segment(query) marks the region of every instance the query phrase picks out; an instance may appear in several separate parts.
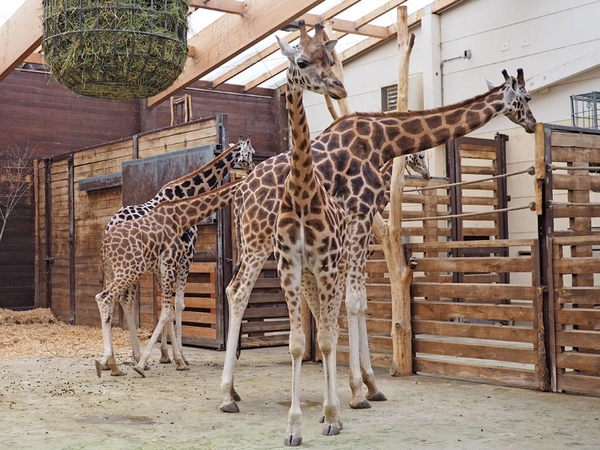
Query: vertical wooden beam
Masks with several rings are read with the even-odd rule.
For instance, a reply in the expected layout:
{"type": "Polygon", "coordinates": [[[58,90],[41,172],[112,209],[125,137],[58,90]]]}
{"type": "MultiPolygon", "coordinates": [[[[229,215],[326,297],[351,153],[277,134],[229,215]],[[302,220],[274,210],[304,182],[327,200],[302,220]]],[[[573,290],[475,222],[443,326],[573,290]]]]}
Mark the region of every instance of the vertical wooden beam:
{"type": "MultiPolygon", "coordinates": [[[[402,243],[402,192],[405,184],[404,176],[406,157],[394,158],[392,172],[392,178],[390,186],[390,218],[386,227],[380,217],[376,217],[376,229],[379,235],[386,260],[390,279],[392,304],[392,324],[391,333],[393,352],[390,372],[392,376],[407,376],[412,374],[412,339],[410,286],[417,261],[413,258],[407,268],[402,243]]],[[[410,56],[414,42],[414,34],[408,35],[407,13],[406,7],[402,6],[397,9],[398,48],[399,56],[398,89],[397,111],[406,111],[408,100],[408,83],[409,73],[408,68],[410,56]]]]}

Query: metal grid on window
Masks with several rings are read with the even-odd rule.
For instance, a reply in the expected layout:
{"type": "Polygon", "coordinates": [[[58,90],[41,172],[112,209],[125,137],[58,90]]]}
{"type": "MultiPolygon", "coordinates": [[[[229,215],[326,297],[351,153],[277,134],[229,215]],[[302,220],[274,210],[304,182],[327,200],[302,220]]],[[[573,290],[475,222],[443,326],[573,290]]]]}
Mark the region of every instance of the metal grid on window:
{"type": "Polygon", "coordinates": [[[397,109],[397,84],[386,86],[381,88],[382,111],[389,111],[397,109]]]}
{"type": "Polygon", "coordinates": [[[574,127],[594,129],[599,129],[600,96],[600,92],[596,91],[582,94],[578,94],[570,96],[571,100],[572,124],[574,127]]]}

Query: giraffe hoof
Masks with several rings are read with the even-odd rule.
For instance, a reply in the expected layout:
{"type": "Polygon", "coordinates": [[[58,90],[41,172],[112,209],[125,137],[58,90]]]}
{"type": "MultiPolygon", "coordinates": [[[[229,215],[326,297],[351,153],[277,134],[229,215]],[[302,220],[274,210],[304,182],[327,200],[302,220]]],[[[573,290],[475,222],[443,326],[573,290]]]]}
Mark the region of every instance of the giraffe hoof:
{"type": "Polygon", "coordinates": [[[238,405],[234,402],[226,405],[222,405],[221,404],[220,409],[222,412],[231,413],[239,413],[240,411],[238,405]]]}
{"type": "Polygon", "coordinates": [[[355,404],[350,403],[350,407],[353,409],[367,409],[371,408],[371,407],[370,403],[366,400],[364,400],[355,404]]]}
{"type": "Polygon", "coordinates": [[[126,374],[126,373],[120,370],[117,371],[117,372],[109,374],[112,376],[125,376],[126,374]]]}
{"type": "Polygon", "coordinates": [[[162,364],[170,364],[172,363],[171,359],[167,356],[168,357],[162,357],[162,355],[159,361],[162,364]]]}
{"type": "Polygon", "coordinates": [[[367,398],[369,401],[373,401],[377,402],[382,401],[387,401],[387,397],[380,391],[375,394],[371,396],[367,396],[367,398]]]}
{"type": "Polygon", "coordinates": [[[183,365],[178,365],[176,368],[177,371],[185,371],[190,370],[190,367],[184,363],[181,364],[183,365]]]}
{"type": "Polygon", "coordinates": [[[101,374],[104,369],[105,371],[105,369],[104,365],[100,362],[96,360],[95,363],[96,372],[98,377],[101,378],[101,374]]]}
{"type": "Polygon", "coordinates": [[[144,369],[138,366],[134,366],[133,369],[140,375],[144,378],[145,378],[145,374],[144,369]]]}
{"type": "Polygon", "coordinates": [[[301,445],[302,441],[302,437],[300,436],[288,435],[290,436],[286,436],[284,440],[284,444],[287,446],[297,446],[301,445]]]}
{"type": "Polygon", "coordinates": [[[334,424],[330,424],[323,427],[323,435],[330,436],[338,435],[339,434],[341,430],[341,426],[338,426],[334,424]]]}

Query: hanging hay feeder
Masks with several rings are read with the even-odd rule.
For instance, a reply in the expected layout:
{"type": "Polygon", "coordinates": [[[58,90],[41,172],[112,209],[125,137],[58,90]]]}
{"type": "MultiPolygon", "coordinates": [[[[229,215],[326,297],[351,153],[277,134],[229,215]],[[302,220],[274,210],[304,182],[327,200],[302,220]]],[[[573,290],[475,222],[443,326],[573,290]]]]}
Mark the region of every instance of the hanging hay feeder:
{"type": "Polygon", "coordinates": [[[42,47],[46,63],[55,79],[68,88],[82,95],[108,99],[124,99],[147,98],[157,94],[171,85],[181,73],[187,57],[187,0],[43,0],[44,16],[43,22],[44,36],[42,47]]]}

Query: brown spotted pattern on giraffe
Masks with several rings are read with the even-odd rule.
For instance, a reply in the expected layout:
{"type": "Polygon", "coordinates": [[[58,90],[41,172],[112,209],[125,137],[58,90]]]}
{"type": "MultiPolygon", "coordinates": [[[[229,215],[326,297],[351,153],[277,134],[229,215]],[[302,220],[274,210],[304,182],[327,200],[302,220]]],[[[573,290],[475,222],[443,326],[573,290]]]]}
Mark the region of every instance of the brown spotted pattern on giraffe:
{"type": "MultiPolygon", "coordinates": [[[[389,175],[377,173],[386,162],[397,156],[428,149],[446,143],[437,139],[433,133],[446,124],[446,118],[457,111],[461,111],[450,129],[450,140],[472,131],[464,116],[465,111],[486,111],[483,122],[500,113],[513,116],[527,132],[532,132],[535,121],[525,101],[515,101],[510,97],[526,95],[523,83],[519,82],[523,92],[513,92],[513,81],[507,79],[505,83],[483,94],[452,105],[430,110],[405,113],[357,113],[337,119],[312,142],[312,154],[316,172],[320,174],[326,191],[344,207],[351,235],[349,250],[351,261],[347,268],[352,275],[348,281],[349,310],[361,310],[367,306],[364,297],[364,269],[373,216],[384,206],[385,191],[389,183],[389,175]],[[373,131],[368,140],[370,155],[368,161],[362,161],[362,171],[357,182],[355,177],[347,176],[346,170],[354,156],[350,149],[341,145],[342,136],[349,130],[359,136],[358,131],[351,131],[359,120],[370,123],[373,131]],[[402,124],[419,117],[424,129],[420,135],[407,135],[402,124]],[[481,109],[480,103],[487,105],[481,109]]],[[[233,311],[243,312],[250,290],[239,281],[253,283],[271,250],[275,215],[268,215],[268,220],[260,220],[248,213],[252,208],[254,201],[263,205],[268,198],[277,209],[282,193],[283,179],[289,172],[290,154],[286,153],[263,162],[240,188],[235,201],[238,214],[242,219],[243,240],[244,244],[240,256],[242,276],[236,277],[226,290],[233,311]],[[253,260],[251,264],[244,266],[243,259],[253,260]],[[265,182],[268,173],[269,183],[265,182]]],[[[235,359],[227,353],[224,373],[223,403],[227,404],[233,384],[232,379],[235,359]]],[[[365,400],[361,387],[353,386],[351,404],[358,404],[365,400]]],[[[369,378],[368,385],[371,396],[378,393],[373,378],[369,378]]],[[[361,373],[359,368],[350,368],[357,371],[361,373]]]]}

